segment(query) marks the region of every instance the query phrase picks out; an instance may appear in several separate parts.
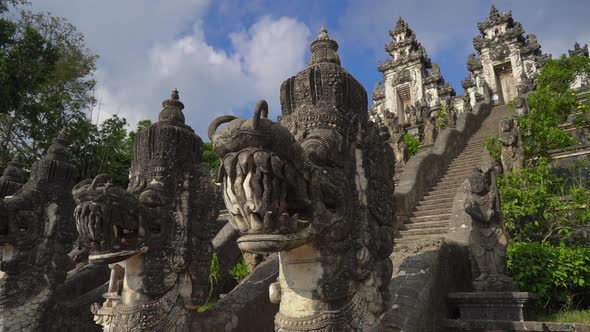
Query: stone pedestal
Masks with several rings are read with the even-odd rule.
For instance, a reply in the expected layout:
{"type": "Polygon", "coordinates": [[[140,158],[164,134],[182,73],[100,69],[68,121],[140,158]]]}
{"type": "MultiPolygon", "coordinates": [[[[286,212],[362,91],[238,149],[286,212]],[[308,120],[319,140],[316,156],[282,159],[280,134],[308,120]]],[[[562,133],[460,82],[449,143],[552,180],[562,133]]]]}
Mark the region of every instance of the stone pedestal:
{"type": "Polygon", "coordinates": [[[523,310],[527,302],[539,298],[536,294],[525,292],[462,292],[458,293],[448,293],[448,300],[459,308],[461,320],[482,320],[505,321],[524,321],[524,315],[523,310]]]}
{"type": "Polygon", "coordinates": [[[419,125],[410,126],[406,128],[406,131],[411,135],[417,139],[420,140],[420,125],[418,124],[419,125]]]}

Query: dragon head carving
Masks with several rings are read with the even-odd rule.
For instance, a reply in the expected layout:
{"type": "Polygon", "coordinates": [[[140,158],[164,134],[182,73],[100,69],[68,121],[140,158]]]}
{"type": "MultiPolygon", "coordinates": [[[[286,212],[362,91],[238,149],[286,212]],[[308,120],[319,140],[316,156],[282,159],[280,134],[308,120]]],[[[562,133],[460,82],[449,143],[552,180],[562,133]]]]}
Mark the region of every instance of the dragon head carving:
{"type": "Polygon", "coordinates": [[[71,262],[68,254],[71,250],[76,234],[72,213],[74,208],[74,202],[70,194],[78,170],[70,160],[66,142],[63,132],[53,143],[44,157],[33,165],[30,178],[16,193],[0,200],[0,246],[3,252],[0,267],[3,276],[0,287],[0,304],[6,301],[24,301],[45,285],[53,287],[65,280],[67,269],[71,262]]]}
{"type": "MultiPolygon", "coordinates": [[[[391,223],[393,219],[393,154],[376,125],[368,121],[367,94],[362,85],[340,66],[337,43],[328,37],[326,29],[322,29],[318,38],[311,44],[312,56],[306,69],[283,83],[281,87],[282,115],[277,123],[268,119],[268,107],[265,101],[259,102],[251,119],[238,119],[232,116],[223,116],[213,121],[209,128],[209,136],[222,162],[218,180],[223,181],[224,197],[233,225],[242,234],[237,243],[242,250],[258,253],[289,252],[303,246],[311,246],[321,262],[322,274],[314,294],[331,308],[358,292],[361,284],[370,279],[374,281],[374,293],[368,301],[375,304],[370,308],[377,317],[386,307],[388,294],[387,285],[391,276],[391,263],[388,258],[393,246],[391,223]]],[[[290,331],[285,324],[279,323],[286,331],[290,331]]],[[[281,309],[280,314],[290,315],[281,309]]]]}
{"type": "Polygon", "coordinates": [[[211,247],[204,234],[204,217],[208,211],[202,211],[200,201],[200,170],[202,141],[189,126],[185,125],[182,110],[184,106],[179,100],[178,91],[174,90],[170,99],[164,101],[159,121],[137,134],[134,149],[134,157],[130,171],[130,182],[127,190],[114,186],[107,175],[101,175],[91,180],[83,181],[72,190],[77,204],[75,214],[76,223],[80,236],[79,243],[90,252],[89,261],[98,264],[110,264],[123,262],[132,257],[141,256],[142,272],[128,281],[128,286],[135,292],[149,296],[160,296],[179,284],[190,284],[192,290],[183,295],[187,303],[200,303],[206,298],[208,289],[208,262],[211,257],[211,247]]]}

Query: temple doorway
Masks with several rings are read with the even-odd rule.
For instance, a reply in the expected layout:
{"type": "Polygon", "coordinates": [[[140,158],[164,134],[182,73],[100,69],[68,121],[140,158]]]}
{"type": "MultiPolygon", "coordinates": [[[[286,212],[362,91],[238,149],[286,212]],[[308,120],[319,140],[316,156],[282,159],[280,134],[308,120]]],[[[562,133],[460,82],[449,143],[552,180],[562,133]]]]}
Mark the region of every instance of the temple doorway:
{"type": "Polygon", "coordinates": [[[498,100],[499,104],[505,104],[511,101],[516,97],[517,93],[516,87],[511,64],[508,62],[503,64],[499,65],[494,68],[497,80],[497,86],[498,100]]]}
{"type": "Polygon", "coordinates": [[[408,84],[404,84],[396,88],[397,101],[397,105],[398,115],[402,120],[403,118],[402,124],[408,123],[410,121],[407,118],[408,115],[405,112],[406,108],[412,106],[411,94],[410,93],[410,88],[408,84]]]}

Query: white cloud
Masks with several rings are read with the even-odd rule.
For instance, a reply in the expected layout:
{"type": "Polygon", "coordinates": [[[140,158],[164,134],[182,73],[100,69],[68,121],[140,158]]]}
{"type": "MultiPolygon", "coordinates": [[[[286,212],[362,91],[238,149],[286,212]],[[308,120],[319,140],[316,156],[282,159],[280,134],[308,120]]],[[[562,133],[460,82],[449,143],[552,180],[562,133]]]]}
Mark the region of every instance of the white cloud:
{"type": "Polygon", "coordinates": [[[260,18],[250,28],[228,35],[233,49],[225,50],[212,46],[206,39],[202,20],[207,12],[208,1],[195,0],[151,1],[146,5],[144,1],[82,1],[51,0],[34,5],[35,10],[50,10],[54,15],[67,17],[86,37],[87,46],[101,56],[98,63],[96,99],[102,98],[100,114],[101,120],[112,114],[118,114],[128,119],[132,125],[143,119],[156,120],[161,107],[161,101],[169,97],[170,90],[178,87],[188,123],[205,139],[206,127],[215,116],[237,112],[253,104],[259,99],[267,99],[271,107],[271,114],[278,114],[278,95],[281,82],[303,68],[310,33],[306,25],[293,18],[286,17],[274,18],[267,16],[260,18]]]}

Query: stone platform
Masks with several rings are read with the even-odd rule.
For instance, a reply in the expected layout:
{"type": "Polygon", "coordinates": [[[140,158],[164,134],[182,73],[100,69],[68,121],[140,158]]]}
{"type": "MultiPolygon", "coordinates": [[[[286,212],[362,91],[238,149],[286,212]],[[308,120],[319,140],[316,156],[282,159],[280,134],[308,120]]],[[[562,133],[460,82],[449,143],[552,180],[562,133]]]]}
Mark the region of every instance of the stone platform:
{"type": "Polygon", "coordinates": [[[544,332],[548,331],[555,332],[590,332],[590,325],[585,324],[569,323],[542,322],[532,321],[510,321],[488,320],[457,320],[447,319],[442,322],[442,325],[449,331],[480,332],[500,332],[511,331],[544,332]]]}
{"type": "Polygon", "coordinates": [[[451,304],[459,308],[461,320],[481,320],[504,321],[524,321],[524,316],[523,309],[528,301],[536,299],[538,296],[534,294],[526,292],[458,292],[458,293],[448,293],[448,300],[451,304]]]}

